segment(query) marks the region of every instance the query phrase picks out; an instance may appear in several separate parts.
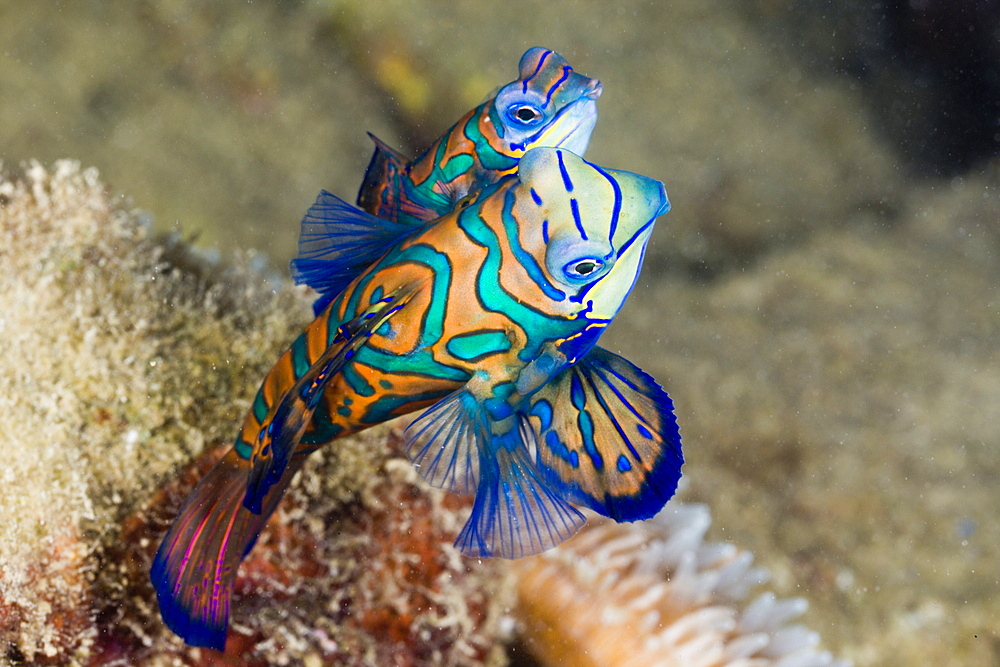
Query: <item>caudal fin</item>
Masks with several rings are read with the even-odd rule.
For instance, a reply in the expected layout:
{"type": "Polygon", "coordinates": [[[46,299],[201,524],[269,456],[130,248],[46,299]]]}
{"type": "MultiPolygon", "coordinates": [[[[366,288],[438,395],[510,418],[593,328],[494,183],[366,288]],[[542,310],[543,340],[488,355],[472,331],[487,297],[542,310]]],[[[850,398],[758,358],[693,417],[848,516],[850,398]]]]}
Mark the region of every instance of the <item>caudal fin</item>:
{"type": "Polygon", "coordinates": [[[220,651],[224,649],[230,609],[230,598],[239,565],[252,546],[301,463],[301,457],[295,457],[282,479],[268,493],[260,514],[254,514],[242,506],[248,483],[249,464],[231,449],[204,478],[186,500],[178,516],[165,536],[154,559],[150,576],[156,591],[162,618],[167,626],[190,645],[212,648],[220,651]]]}

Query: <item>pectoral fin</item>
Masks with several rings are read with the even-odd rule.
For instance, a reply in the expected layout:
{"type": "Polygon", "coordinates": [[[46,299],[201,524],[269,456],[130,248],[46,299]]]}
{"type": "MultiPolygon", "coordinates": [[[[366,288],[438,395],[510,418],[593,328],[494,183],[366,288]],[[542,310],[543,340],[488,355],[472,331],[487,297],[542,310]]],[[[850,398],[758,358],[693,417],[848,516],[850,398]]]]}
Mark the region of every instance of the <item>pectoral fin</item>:
{"type": "Polygon", "coordinates": [[[407,429],[407,452],[422,476],[433,485],[458,492],[476,493],[472,514],[456,540],[455,546],[466,556],[517,558],[541,552],[571,537],[585,522],[583,515],[546,484],[529,453],[536,447],[534,433],[524,415],[511,415],[511,430],[498,434],[482,406],[468,390],[463,388],[433,406],[407,429]]]}
{"type": "Polygon", "coordinates": [[[675,492],[683,461],[680,437],[669,396],[650,376],[623,358],[596,346],[576,364],[567,368],[531,397],[531,422],[538,435],[537,462],[543,477],[573,503],[585,506],[618,521],[633,521],[654,516],[675,492]]]}

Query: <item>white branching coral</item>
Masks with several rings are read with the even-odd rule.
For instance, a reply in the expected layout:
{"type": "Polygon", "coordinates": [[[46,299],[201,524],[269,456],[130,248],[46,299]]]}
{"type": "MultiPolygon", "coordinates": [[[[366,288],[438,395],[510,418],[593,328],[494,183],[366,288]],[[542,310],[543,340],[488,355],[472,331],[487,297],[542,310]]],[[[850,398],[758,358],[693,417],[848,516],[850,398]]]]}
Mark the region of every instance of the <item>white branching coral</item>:
{"type": "Polygon", "coordinates": [[[808,605],[801,599],[779,600],[768,591],[743,607],[748,592],[768,579],[767,571],[752,566],[753,555],[730,544],[703,542],[711,518],[706,506],[673,502],[654,519],[627,525],[596,518],[580,536],[546,553],[517,563],[522,631],[531,649],[545,664],[558,665],[700,667],[845,667],[850,664],[817,649],[819,635],[801,626],[787,623],[803,613],[808,605]]]}

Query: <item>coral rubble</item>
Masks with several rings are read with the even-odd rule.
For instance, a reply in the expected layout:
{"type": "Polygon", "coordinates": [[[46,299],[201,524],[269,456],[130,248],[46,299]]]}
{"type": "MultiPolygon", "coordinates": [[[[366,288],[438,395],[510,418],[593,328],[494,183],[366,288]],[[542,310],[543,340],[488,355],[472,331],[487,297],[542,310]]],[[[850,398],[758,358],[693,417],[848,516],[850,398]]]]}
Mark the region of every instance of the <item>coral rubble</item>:
{"type": "Polygon", "coordinates": [[[752,567],[752,555],[731,545],[702,541],[710,522],[707,507],[673,501],[655,518],[634,524],[617,524],[605,519],[595,520],[575,539],[537,557],[516,563],[523,633],[532,651],[547,665],[702,667],[843,667],[849,665],[815,649],[819,635],[789,621],[803,612],[807,604],[803,599],[777,600],[772,593],[763,593],[746,606],[742,601],[750,589],[768,579],[765,570],[752,567]]]}

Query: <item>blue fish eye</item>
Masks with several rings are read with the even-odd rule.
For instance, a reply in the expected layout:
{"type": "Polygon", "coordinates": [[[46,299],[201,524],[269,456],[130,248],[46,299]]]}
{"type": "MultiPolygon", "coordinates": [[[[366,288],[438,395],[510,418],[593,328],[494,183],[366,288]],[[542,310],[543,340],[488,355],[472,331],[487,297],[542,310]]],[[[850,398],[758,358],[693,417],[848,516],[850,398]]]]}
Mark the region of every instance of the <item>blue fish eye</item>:
{"type": "Polygon", "coordinates": [[[596,274],[601,272],[605,265],[604,259],[595,257],[586,257],[576,259],[566,264],[563,268],[563,272],[568,279],[575,282],[589,280],[596,274]]]}
{"type": "Polygon", "coordinates": [[[529,126],[539,123],[543,117],[542,111],[537,107],[531,104],[525,103],[516,103],[508,106],[506,114],[509,120],[518,124],[529,126]]]}

